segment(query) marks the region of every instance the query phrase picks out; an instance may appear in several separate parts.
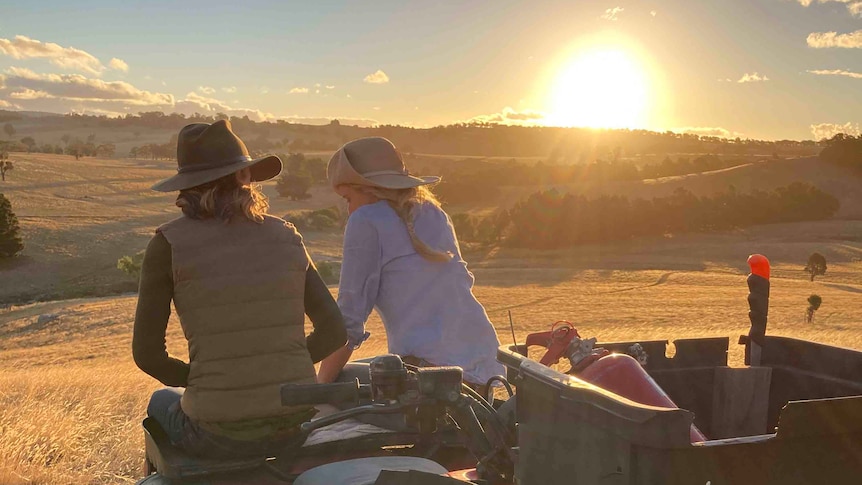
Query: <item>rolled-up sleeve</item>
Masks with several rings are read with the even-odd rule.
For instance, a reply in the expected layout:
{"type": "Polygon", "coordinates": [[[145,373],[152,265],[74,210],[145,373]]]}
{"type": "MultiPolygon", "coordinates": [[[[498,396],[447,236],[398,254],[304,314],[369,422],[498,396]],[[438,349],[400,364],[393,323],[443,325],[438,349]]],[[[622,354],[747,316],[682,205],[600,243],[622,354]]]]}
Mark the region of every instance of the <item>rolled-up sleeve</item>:
{"type": "Polygon", "coordinates": [[[365,325],[377,299],[380,281],[381,267],[381,248],[378,231],[367,219],[355,217],[355,213],[348,221],[345,232],[342,264],[337,302],[343,316],[348,338],[348,345],[353,349],[358,348],[370,335],[365,329],[365,325]]]}

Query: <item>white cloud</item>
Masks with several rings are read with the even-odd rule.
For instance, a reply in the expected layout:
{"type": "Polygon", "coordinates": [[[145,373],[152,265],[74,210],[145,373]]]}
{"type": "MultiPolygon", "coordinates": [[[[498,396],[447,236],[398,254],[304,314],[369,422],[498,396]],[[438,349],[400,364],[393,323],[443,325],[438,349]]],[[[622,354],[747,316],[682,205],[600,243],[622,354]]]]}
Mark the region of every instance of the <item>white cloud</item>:
{"type": "Polygon", "coordinates": [[[615,8],[610,8],[606,10],[604,14],[599,17],[602,19],[613,21],[618,20],[618,15],[626,9],[619,7],[613,7],[615,8]]]}
{"type": "Polygon", "coordinates": [[[128,64],[124,61],[120,59],[116,58],[112,58],[109,63],[109,67],[112,69],[124,72],[128,72],[129,68],[128,64]]]}
{"type": "Polygon", "coordinates": [[[657,11],[653,10],[649,12],[652,17],[656,17],[657,13],[657,11]]]}
{"type": "Polygon", "coordinates": [[[264,86],[260,88],[260,93],[263,94],[268,94],[270,91],[268,87],[266,86],[264,86]]]}
{"type": "Polygon", "coordinates": [[[328,85],[324,87],[329,90],[335,89],[335,86],[333,85],[328,85]]]}
{"type": "Polygon", "coordinates": [[[237,92],[237,88],[235,86],[232,86],[228,87],[222,87],[221,90],[226,93],[232,94],[237,92]]]}
{"type": "Polygon", "coordinates": [[[852,15],[856,17],[862,17],[862,1],[860,1],[848,5],[848,10],[851,14],[852,15]]]}
{"type": "Polygon", "coordinates": [[[373,110],[378,111],[382,109],[380,107],[376,107],[376,106],[372,108],[373,110]]]}
{"type": "Polygon", "coordinates": [[[97,58],[82,50],[71,47],[63,47],[54,43],[46,43],[19,35],[12,40],[0,38],[0,53],[16,59],[45,58],[53,64],[62,68],[81,71],[93,75],[99,75],[106,69],[97,58]]]}
{"type": "Polygon", "coordinates": [[[198,91],[206,95],[211,95],[215,93],[217,89],[207,86],[198,86],[198,91]]]}
{"type": "Polygon", "coordinates": [[[858,79],[862,79],[862,73],[836,69],[837,70],[809,70],[805,72],[817,75],[822,75],[843,76],[858,79]]]}
{"type": "Polygon", "coordinates": [[[307,94],[309,91],[309,89],[305,87],[293,87],[289,92],[289,94],[307,94]]]}
{"type": "Polygon", "coordinates": [[[809,47],[816,48],[862,48],[862,30],[858,30],[852,33],[840,34],[836,32],[825,32],[811,33],[807,38],[807,43],[809,47]]]}
{"type": "Polygon", "coordinates": [[[389,82],[389,78],[386,73],[381,70],[377,70],[377,71],[373,73],[368,75],[364,78],[364,82],[374,84],[384,84],[389,82]]]}
{"type": "Polygon", "coordinates": [[[739,83],[762,82],[769,81],[768,77],[764,75],[760,75],[756,72],[750,74],[746,73],[736,82],[739,83]]]}
{"type": "Polygon", "coordinates": [[[5,108],[20,109],[20,106],[11,103],[5,100],[0,99],[0,108],[5,108]]]}
{"type": "Polygon", "coordinates": [[[815,140],[820,140],[824,138],[830,138],[836,134],[843,133],[850,135],[859,136],[862,132],[859,123],[848,122],[844,124],[824,123],[810,125],[811,130],[815,140]]]}
{"type": "Polygon", "coordinates": [[[98,79],[87,78],[77,74],[38,74],[29,69],[12,67],[7,72],[6,84],[11,88],[28,89],[45,92],[56,98],[93,101],[120,101],[126,104],[140,106],[173,105],[174,99],[172,95],[164,93],[155,93],[139,89],[128,83],[121,81],[108,82],[98,79]]]}
{"type": "Polygon", "coordinates": [[[518,111],[510,107],[505,107],[501,112],[485,115],[478,115],[467,121],[472,122],[517,125],[530,125],[539,124],[544,121],[545,115],[540,112],[529,110],[524,110],[518,111]]]}

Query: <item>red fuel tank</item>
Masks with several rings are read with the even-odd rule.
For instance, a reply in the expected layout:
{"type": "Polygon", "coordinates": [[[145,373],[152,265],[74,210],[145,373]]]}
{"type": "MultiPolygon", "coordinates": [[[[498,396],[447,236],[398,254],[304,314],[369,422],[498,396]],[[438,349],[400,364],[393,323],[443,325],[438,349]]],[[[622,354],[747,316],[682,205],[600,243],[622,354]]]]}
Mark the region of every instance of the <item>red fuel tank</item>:
{"type": "MultiPolygon", "coordinates": [[[[611,354],[597,360],[580,372],[576,376],[585,381],[636,402],[652,406],[677,409],[678,407],[653,379],[649,376],[636,359],[624,354],[611,354]]],[[[692,443],[707,440],[704,434],[692,423],[690,437],[692,443]]]]}

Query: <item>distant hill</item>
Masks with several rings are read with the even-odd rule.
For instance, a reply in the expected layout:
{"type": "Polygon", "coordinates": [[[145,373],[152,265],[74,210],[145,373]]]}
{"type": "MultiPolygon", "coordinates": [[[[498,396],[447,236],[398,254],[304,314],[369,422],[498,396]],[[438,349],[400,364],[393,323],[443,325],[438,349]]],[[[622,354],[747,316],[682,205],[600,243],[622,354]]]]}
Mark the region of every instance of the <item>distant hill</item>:
{"type": "MultiPolygon", "coordinates": [[[[819,153],[821,146],[816,141],[729,139],[685,133],[657,132],[645,130],[601,130],[581,128],[532,127],[464,123],[426,128],[386,125],[371,127],[349,126],[332,119],[326,126],[283,122],[256,122],[246,118],[230,117],[234,129],[244,140],[252,151],[300,152],[334,150],[345,142],[359,137],[382,136],[391,139],[403,152],[460,156],[509,157],[540,157],[552,163],[584,163],[600,158],[651,155],[680,154],[775,155],[783,157],[810,156],[819,153]]],[[[83,139],[94,134],[97,142],[116,144],[117,155],[124,156],[132,147],[150,143],[165,143],[185,125],[194,122],[213,122],[217,118],[201,115],[188,117],[174,113],[148,112],[128,115],[122,118],[82,115],[60,115],[44,113],[0,111],[0,120],[7,120],[15,126],[16,133],[9,142],[30,135],[39,143],[59,144],[64,134],[83,139]]]]}

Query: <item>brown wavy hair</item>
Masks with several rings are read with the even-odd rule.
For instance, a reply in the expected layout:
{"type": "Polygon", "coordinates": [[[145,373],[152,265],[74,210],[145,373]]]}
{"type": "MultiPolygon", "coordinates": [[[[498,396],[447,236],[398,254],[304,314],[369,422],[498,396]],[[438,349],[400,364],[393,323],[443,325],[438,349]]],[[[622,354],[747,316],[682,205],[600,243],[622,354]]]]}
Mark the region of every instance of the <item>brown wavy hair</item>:
{"type": "Polygon", "coordinates": [[[234,216],[242,216],[253,222],[262,223],[269,207],[268,199],[262,192],[258,184],[242,185],[237,181],[235,174],[231,174],[211,182],[180,191],[175,203],[187,217],[194,219],[205,219],[216,218],[228,223],[234,216]]]}
{"type": "Polygon", "coordinates": [[[405,225],[412,244],[417,253],[428,261],[437,262],[448,262],[455,256],[450,252],[439,251],[430,247],[416,235],[414,225],[415,214],[414,210],[417,205],[424,203],[430,203],[440,208],[440,203],[429,189],[424,186],[402,189],[392,189],[361,185],[351,185],[356,189],[386,201],[393,209],[405,225]]]}

